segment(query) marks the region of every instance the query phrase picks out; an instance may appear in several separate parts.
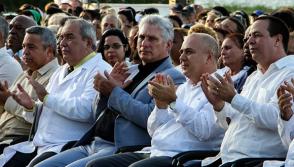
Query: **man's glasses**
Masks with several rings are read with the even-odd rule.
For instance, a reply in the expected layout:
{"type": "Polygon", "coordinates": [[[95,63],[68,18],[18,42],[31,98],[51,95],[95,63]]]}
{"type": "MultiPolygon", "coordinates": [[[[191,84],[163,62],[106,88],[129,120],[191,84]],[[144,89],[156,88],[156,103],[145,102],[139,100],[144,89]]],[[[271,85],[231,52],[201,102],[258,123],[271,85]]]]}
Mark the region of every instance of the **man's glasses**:
{"type": "Polygon", "coordinates": [[[112,48],[116,50],[119,49],[123,46],[125,46],[120,44],[114,43],[116,44],[108,45],[104,45],[103,48],[105,50],[110,50],[108,49],[112,48]]]}

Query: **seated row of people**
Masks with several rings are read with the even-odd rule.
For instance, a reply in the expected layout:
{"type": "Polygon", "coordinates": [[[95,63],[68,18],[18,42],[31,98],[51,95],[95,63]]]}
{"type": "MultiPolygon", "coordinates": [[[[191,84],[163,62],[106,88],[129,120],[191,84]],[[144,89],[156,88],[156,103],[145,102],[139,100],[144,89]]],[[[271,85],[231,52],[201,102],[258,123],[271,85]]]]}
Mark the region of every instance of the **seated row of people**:
{"type": "MultiPolygon", "coordinates": [[[[282,97],[286,90],[291,92],[289,87],[283,87],[282,93],[276,94],[278,88],[283,82],[294,78],[293,57],[286,54],[289,35],[287,26],[277,18],[270,16],[259,17],[250,28],[247,43],[254,60],[258,63],[258,69],[249,76],[243,87],[236,91],[236,83],[242,83],[239,76],[233,80],[234,74],[248,76],[248,68],[243,68],[244,63],[230,65],[226,58],[228,50],[239,56],[242,50],[243,45],[238,35],[231,35],[225,38],[221,54],[224,58],[224,64],[229,66],[231,71],[217,70],[217,58],[219,54],[218,41],[209,35],[200,33],[190,34],[185,38],[180,50],[180,63],[182,70],[182,75],[178,70],[174,69],[169,56],[173,41],[172,23],[158,15],[151,15],[143,18],[139,24],[138,39],[138,53],[142,62],[130,75],[125,63],[112,63],[113,68],[103,60],[101,55],[94,52],[96,41],[95,33],[91,25],[82,19],[73,19],[67,20],[61,30],[60,43],[62,55],[67,63],[57,69],[51,77],[46,88],[35,80],[32,76],[25,78],[26,82],[31,84],[37,96],[34,100],[21,85],[17,83],[18,92],[14,88],[9,91],[7,86],[1,85],[3,92],[8,92],[14,102],[23,106],[21,116],[34,122],[34,134],[29,141],[20,143],[6,147],[0,157],[0,165],[5,166],[125,166],[171,166],[173,156],[184,151],[195,150],[220,150],[221,166],[233,166],[237,160],[244,158],[254,158],[249,165],[241,164],[241,166],[260,165],[266,159],[281,159],[285,158],[287,151],[283,146],[278,131],[279,110],[278,95],[280,99],[280,108],[289,110],[290,96],[284,97],[284,103],[282,97]],[[123,146],[148,145],[138,152],[112,155],[123,146]],[[70,144],[74,143],[74,149],[70,144]]],[[[31,63],[34,58],[29,51],[39,53],[39,47],[46,41],[42,37],[47,29],[39,27],[27,28],[24,44],[24,50],[28,57],[24,63],[31,63]]],[[[122,49],[120,55],[127,51],[126,44],[120,36],[114,33],[106,36],[102,46],[104,60],[111,55],[110,51],[122,49]]],[[[203,166],[208,165],[217,166],[208,159],[202,162],[203,166]]],[[[48,52],[54,55],[54,44],[49,45],[48,52]]]]}

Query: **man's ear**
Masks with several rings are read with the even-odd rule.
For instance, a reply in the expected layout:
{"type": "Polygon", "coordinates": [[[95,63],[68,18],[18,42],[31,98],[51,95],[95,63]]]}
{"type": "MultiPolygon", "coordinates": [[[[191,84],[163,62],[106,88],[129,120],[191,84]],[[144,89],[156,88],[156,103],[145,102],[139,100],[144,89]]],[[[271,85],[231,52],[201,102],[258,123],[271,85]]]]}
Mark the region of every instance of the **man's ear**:
{"type": "Polygon", "coordinates": [[[208,53],[206,59],[206,64],[208,64],[208,63],[213,61],[213,55],[211,51],[208,51],[208,53]]]}
{"type": "Polygon", "coordinates": [[[87,47],[92,48],[94,44],[93,43],[92,39],[88,38],[85,38],[87,47]]]}
{"type": "Polygon", "coordinates": [[[49,47],[46,48],[46,53],[48,58],[54,57],[54,53],[53,48],[49,46],[49,47]],[[49,57],[49,55],[50,55],[50,56],[49,57]]]}
{"type": "Polygon", "coordinates": [[[171,49],[173,45],[173,41],[171,40],[170,39],[167,43],[167,46],[168,50],[172,50],[171,49]]]}
{"type": "Polygon", "coordinates": [[[281,34],[277,34],[276,37],[275,45],[276,47],[280,45],[283,45],[283,41],[282,43],[283,39],[283,36],[281,34]]]}

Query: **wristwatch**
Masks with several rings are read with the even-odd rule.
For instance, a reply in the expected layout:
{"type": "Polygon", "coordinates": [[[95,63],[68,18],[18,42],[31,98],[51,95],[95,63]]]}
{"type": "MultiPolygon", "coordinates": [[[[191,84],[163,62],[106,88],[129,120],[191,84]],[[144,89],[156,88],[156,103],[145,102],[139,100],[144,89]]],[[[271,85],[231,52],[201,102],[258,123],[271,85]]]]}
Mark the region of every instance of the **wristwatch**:
{"type": "Polygon", "coordinates": [[[171,110],[175,110],[176,105],[176,101],[172,101],[174,102],[171,102],[168,106],[171,110]]]}

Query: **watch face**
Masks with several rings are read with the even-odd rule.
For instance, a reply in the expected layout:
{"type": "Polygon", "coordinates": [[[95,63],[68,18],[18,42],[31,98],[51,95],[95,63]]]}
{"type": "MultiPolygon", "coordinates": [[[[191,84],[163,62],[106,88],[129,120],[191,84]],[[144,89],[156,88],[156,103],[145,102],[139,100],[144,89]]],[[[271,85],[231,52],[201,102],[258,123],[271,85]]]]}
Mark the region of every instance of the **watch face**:
{"type": "Polygon", "coordinates": [[[174,110],[175,108],[175,101],[169,104],[170,109],[174,110]]]}

